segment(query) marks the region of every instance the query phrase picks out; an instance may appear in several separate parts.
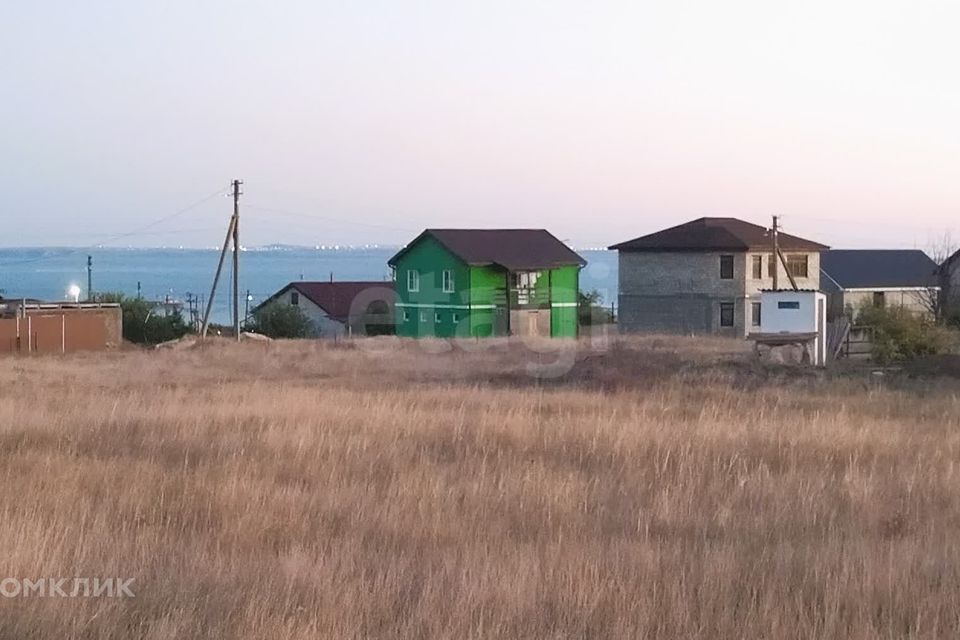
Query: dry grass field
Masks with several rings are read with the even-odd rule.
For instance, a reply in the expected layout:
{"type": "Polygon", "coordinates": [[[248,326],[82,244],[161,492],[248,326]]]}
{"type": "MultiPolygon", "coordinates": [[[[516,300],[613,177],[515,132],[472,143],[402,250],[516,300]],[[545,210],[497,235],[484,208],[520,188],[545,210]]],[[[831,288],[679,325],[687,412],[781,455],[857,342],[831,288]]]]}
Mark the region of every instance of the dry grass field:
{"type": "Polygon", "coordinates": [[[220,345],[194,350],[5,359],[0,368],[0,579],[85,578],[133,577],[134,598],[0,596],[0,638],[172,639],[469,638],[949,638],[960,634],[960,380],[770,369],[751,364],[741,342],[649,338],[618,342],[603,353],[581,352],[570,373],[541,381],[526,374],[530,356],[517,346],[433,354],[412,343],[399,347],[288,343],[220,345]]]}

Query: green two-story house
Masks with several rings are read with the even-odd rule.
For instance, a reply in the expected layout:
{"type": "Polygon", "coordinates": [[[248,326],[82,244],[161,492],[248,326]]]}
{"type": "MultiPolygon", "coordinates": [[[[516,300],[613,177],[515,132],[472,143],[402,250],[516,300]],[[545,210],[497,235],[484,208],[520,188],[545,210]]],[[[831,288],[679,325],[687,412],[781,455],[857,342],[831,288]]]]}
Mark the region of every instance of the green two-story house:
{"type": "Polygon", "coordinates": [[[427,229],[389,260],[394,273],[396,292],[396,333],[406,337],[479,337],[517,335],[576,337],[578,332],[577,311],[580,270],[587,262],[545,229],[427,229]]]}

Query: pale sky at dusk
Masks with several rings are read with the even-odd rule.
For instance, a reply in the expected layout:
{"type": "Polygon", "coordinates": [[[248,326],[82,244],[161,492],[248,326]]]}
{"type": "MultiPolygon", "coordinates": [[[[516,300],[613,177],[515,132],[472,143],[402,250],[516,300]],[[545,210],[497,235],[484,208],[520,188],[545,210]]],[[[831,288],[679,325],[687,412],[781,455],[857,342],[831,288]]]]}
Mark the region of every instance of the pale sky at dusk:
{"type": "MultiPolygon", "coordinates": [[[[925,247],[949,230],[960,241],[960,37],[960,8],[947,2],[834,1],[624,2],[511,1],[277,2],[8,2],[0,6],[0,213],[4,245],[87,245],[142,228],[224,187],[236,176],[246,181],[241,224],[244,244],[401,243],[426,226],[545,227],[577,246],[604,246],[704,215],[733,216],[765,224],[773,213],[781,214],[785,230],[838,247],[925,247]]],[[[170,221],[113,242],[113,246],[206,246],[220,244],[231,203],[218,197],[170,221]]]]}

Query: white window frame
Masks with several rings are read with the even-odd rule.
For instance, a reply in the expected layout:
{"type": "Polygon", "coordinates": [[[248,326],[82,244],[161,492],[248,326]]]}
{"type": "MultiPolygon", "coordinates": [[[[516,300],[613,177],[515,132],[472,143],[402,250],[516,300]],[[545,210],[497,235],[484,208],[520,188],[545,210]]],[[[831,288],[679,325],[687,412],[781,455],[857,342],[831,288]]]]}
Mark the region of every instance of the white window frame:
{"type": "Polygon", "coordinates": [[[441,315],[439,312],[435,312],[435,324],[440,324],[441,322],[441,315]]]}
{"type": "Polygon", "coordinates": [[[457,313],[453,313],[452,316],[452,322],[455,324],[459,323],[459,314],[457,313]]]}
{"type": "Polygon", "coordinates": [[[442,271],[442,293],[454,293],[455,287],[453,270],[447,269],[442,271]]]}
{"type": "Polygon", "coordinates": [[[403,321],[405,322],[409,322],[410,320],[410,315],[409,311],[404,310],[406,311],[403,311],[403,321]]]}
{"type": "Polygon", "coordinates": [[[420,291],[420,281],[419,272],[416,270],[407,270],[407,288],[408,292],[415,293],[420,291]]]}

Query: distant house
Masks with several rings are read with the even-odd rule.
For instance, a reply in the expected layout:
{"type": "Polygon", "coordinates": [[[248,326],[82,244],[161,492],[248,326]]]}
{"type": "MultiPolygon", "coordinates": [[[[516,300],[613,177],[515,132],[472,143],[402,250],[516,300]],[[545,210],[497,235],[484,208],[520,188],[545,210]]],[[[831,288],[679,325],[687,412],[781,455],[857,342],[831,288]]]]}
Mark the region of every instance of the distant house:
{"type": "Polygon", "coordinates": [[[831,250],[821,253],[821,285],[829,300],[829,314],[831,318],[843,315],[851,315],[865,304],[879,307],[898,306],[920,313],[932,314],[936,311],[937,297],[940,288],[937,279],[938,265],[921,250],[831,250]]]}
{"type": "Polygon", "coordinates": [[[388,261],[394,270],[397,299],[397,335],[412,337],[535,335],[574,338],[578,333],[577,318],[579,271],[586,263],[582,258],[545,229],[427,229],[388,261]]]}
{"type": "Polygon", "coordinates": [[[611,246],[619,252],[619,323],[622,331],[633,331],[744,336],[760,327],[762,318],[761,290],[773,288],[775,272],[779,288],[789,287],[788,269],[800,289],[818,290],[820,286],[820,252],[828,249],[825,245],[779,232],[779,245],[787,267],[773,257],[773,237],[764,227],[733,218],[702,218],[681,225],[611,246]]]}
{"type": "Polygon", "coordinates": [[[299,281],[290,283],[262,303],[257,308],[276,302],[299,307],[311,322],[314,336],[321,338],[335,338],[352,335],[365,335],[370,325],[385,326],[393,323],[393,283],[381,281],[325,281],[313,282],[299,281]]]}
{"type": "Polygon", "coordinates": [[[952,318],[960,318],[960,250],[945,260],[938,270],[938,283],[941,288],[942,308],[945,315],[952,318]]]}

